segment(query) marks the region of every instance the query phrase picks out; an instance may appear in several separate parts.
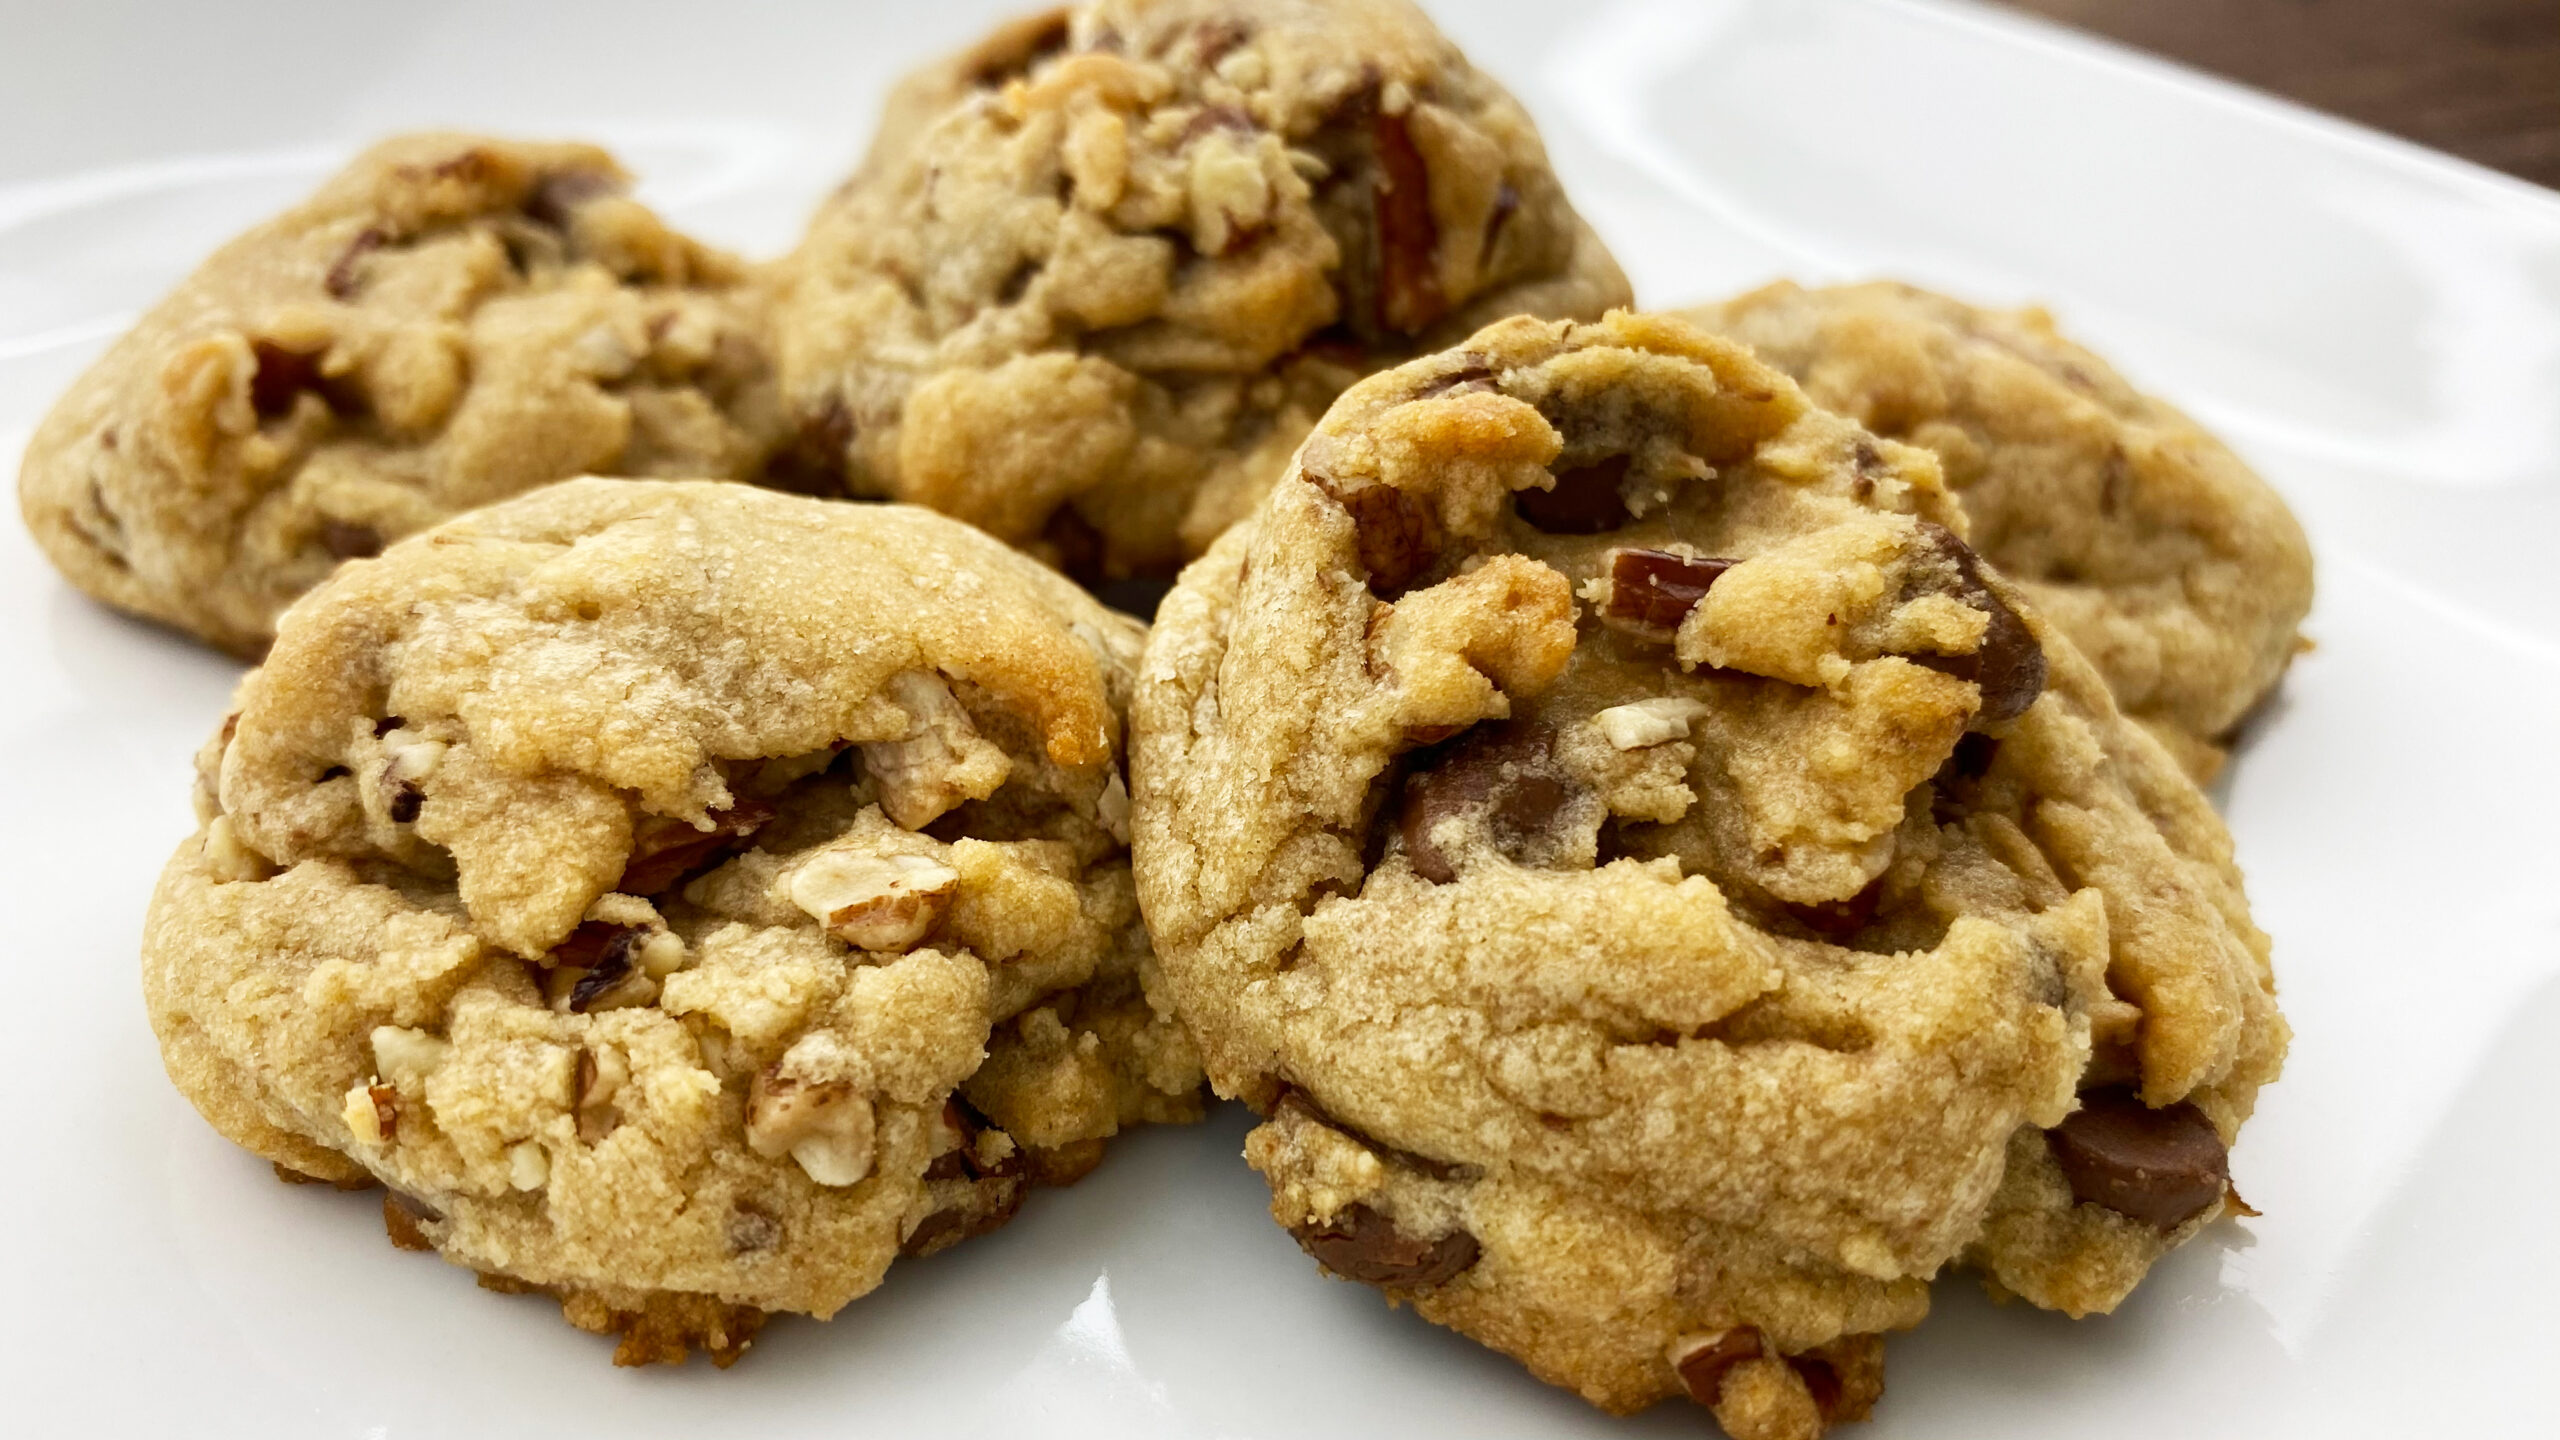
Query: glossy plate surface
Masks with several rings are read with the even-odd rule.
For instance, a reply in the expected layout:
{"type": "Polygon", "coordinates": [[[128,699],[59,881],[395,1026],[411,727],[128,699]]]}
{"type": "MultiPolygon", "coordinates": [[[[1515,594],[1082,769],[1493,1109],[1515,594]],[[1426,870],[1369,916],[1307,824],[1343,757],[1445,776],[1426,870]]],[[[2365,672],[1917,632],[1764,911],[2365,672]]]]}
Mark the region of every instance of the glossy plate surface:
{"type": "MultiPolygon", "coordinates": [[[[1707,298],[1767,278],[1896,274],[1991,301],[2042,300],[2137,379],[2217,425],[2300,509],[2321,561],[2316,640],[2223,791],[2299,1039],[2233,1160],[2260,1220],[2224,1227],[2170,1259],[2118,1316],[2074,1325],[1944,1281],[1933,1320],[1891,1346],[1891,1390],[1866,1436],[2539,1434],[2543,1371],[2560,1348],[2560,1105],[2560,614],[2546,602],[2560,520],[2560,197],[1983,9],[1882,0],[1443,0],[1443,22],[1537,113],[1567,182],[1654,305],[1707,298]]],[[[204,1127],[161,1077],[137,992],[136,939],[151,880],[188,821],[189,756],[220,715],[233,665],[86,603],[10,524],[0,531],[0,752],[12,811],[0,834],[14,960],[0,1014],[0,1075],[12,1112],[0,1206],[0,1417],[11,1434],[375,1437],[658,1435],[1560,1436],[1705,1433],[1707,1418],[1683,1404],[1615,1423],[1494,1356],[1319,1274],[1265,1217],[1262,1186],[1237,1158],[1243,1118],[1131,1138],[1081,1187],[1040,1195],[1008,1231],[910,1266],[828,1326],[781,1321],[736,1371],[618,1372],[546,1303],[481,1293],[465,1273],[386,1246],[370,1198],[283,1186],[204,1127]]],[[[678,224],[758,255],[776,252],[857,151],[894,72],[981,29],[1002,4],[307,4],[92,5],[17,12],[0,64],[0,473],[76,370],[221,239],[295,198],[363,139],[439,122],[610,143],[678,224]]]]}

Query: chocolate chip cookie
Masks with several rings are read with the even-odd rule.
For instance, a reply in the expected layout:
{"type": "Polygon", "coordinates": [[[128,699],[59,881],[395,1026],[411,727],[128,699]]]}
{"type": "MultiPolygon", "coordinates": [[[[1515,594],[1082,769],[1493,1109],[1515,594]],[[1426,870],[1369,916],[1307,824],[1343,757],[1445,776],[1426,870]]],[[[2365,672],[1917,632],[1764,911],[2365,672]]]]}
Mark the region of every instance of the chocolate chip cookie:
{"type": "Polygon", "coordinates": [[[145,990],[170,1076],[221,1133],[299,1177],[384,1185],[391,1234],[511,1287],[550,1292],[579,1327],[621,1335],[620,1363],[735,1358],[770,1311],[828,1314],[875,1286],[895,1256],[930,1252],[1005,1222],[1031,1185],[1077,1179],[1120,1127],[1200,1113],[1197,1053],[1144,994],[1150,957],[1130,881],[1120,736],[1141,633],[1051,571],[960,524],[912,507],[845,505],[727,484],[582,479],[469,514],[343,569],[295,608],[199,762],[201,827],[169,861],[145,928],[145,990]]]}
{"type": "Polygon", "coordinates": [[[2301,528],[2278,494],[2222,443],[2173,407],[2137,391],[2100,358],[2060,335],[2043,310],[1992,311],[1892,282],[1812,289],[1782,282],[1689,315],[1744,342],[1798,380],[1816,403],[1849,415],[1874,432],[1932,449],[1973,523],[1974,542],[2094,664],[2127,714],[2147,725],[2202,779],[2218,770],[2233,727],[2276,684],[2296,650],[2313,591],[2312,559],[2301,528]]]}
{"type": "Polygon", "coordinates": [[[1264,1113],[1247,1153],[1272,1186],[1274,1215],[1328,1271],[1374,1285],[1615,1412],[1686,1392],[1743,1440],[1806,1436],[1865,1413],[1882,1389],[1881,1336],[1923,1318],[1931,1276],[1959,1261],[2032,1302],[2078,1314],[2112,1308],[2158,1257],[2234,1207],[2225,1150],[2285,1049],[2263,935],[2250,921],[2227,832],[2159,744],[2120,715],[2092,666],[1972,545],[1934,457],[1813,407],[1786,376],[1677,319],[1620,314],[1589,326],[1514,319],[1354,387],[1332,408],[1259,512],[1183,573],[1151,636],[1132,717],[1138,883],[1169,989],[1217,1088],[1264,1113]]]}
{"type": "Polygon", "coordinates": [[[779,430],[777,396],[739,263],[675,233],[626,193],[628,176],[596,147],[421,133],[370,149],[303,204],[228,243],[116,344],[58,403],[31,440],[20,474],[22,510],[45,551],[76,586],[109,603],[253,658],[269,641],[278,612],[340,564],[470,507],[577,474],[748,477],[760,470],[779,430]]]}
{"type": "Polygon", "coordinates": [[[1592,318],[1629,299],[1624,277],[1565,199],[1527,114],[1403,0],[1103,0],[1022,21],[908,81],[891,104],[874,151],[778,269],[775,346],[796,438],[795,472],[945,511],[1033,549],[1086,581],[1169,573],[1252,505],[1335,394],[1357,377],[1510,313],[1592,318]]]}

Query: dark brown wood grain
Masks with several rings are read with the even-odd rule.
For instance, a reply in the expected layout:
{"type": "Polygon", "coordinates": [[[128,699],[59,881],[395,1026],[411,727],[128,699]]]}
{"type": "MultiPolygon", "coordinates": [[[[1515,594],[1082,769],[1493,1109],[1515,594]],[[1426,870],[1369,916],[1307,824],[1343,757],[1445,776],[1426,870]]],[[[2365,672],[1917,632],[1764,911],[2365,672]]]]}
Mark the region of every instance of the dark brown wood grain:
{"type": "Polygon", "coordinates": [[[2003,0],[2014,7],[2081,27],[2549,186],[2560,187],[2560,0],[2003,0]]]}

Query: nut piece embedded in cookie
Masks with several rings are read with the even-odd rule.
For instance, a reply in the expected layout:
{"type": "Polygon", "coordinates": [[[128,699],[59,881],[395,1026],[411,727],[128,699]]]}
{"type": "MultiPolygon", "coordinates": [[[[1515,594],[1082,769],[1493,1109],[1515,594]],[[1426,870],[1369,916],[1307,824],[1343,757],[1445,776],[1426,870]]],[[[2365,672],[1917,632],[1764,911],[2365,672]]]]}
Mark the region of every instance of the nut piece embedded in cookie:
{"type": "Polygon", "coordinates": [[[925,939],[940,921],[959,882],[958,872],[938,861],[915,855],[869,856],[827,852],[804,864],[794,875],[790,886],[791,901],[825,924],[830,934],[861,950],[903,952],[925,939]]]}
{"type": "Polygon", "coordinates": [[[1823,411],[1747,352],[1670,318],[1620,314],[1583,326],[1514,318],[1347,391],[1256,515],[1189,569],[1159,611],[1133,707],[1135,870],[1168,992],[1218,1087],[1266,1109],[1245,1153],[1273,1190],[1273,1213],[1317,1259],[1617,1412],[1687,1393],[1739,1440],[1804,1440],[1865,1414],[1882,1390],[1882,1335],[1925,1318],[1933,1279],[1960,1262],[2034,1303],[2076,1314],[2105,1309],[2220,1209],[2220,1136],[2278,1070],[2287,1037],[2225,833],[2204,798],[2119,711],[2086,659],[1970,544],[1937,462],[1823,411]],[[1427,559],[1405,558],[1420,515],[1432,519],[1427,559]]]}
{"type": "Polygon", "coordinates": [[[342,571],[292,608],[266,663],[241,681],[238,713],[199,754],[199,833],[171,857],[145,928],[144,988],[171,1078],[224,1135],[298,1174],[373,1177],[416,1204],[385,1213],[397,1243],[435,1249],[497,1289],[551,1295],[573,1325],[621,1337],[618,1362],[734,1361],[768,1313],[828,1315],[877,1286],[892,1262],[1002,1225],[1036,1185],[1072,1183],[1129,1126],[1200,1115],[1197,1053],[1148,986],[1151,950],[1130,882],[1120,716],[1143,632],[1040,563],[929,510],[823,502],[730,483],[586,479],[481,509],[342,571]]]}

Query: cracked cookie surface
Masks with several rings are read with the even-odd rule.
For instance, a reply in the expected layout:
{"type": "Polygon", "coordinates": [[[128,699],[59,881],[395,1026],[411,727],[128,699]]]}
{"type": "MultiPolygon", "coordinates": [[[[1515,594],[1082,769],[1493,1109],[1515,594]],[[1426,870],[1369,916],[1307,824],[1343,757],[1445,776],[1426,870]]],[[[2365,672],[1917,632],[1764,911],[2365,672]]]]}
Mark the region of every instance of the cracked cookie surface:
{"type": "Polygon", "coordinates": [[[372,147],[300,205],[229,242],[148,314],[70,389],[34,434],[20,472],[21,509],[47,554],[74,584],[104,601],[253,658],[269,641],[278,612],[337,566],[471,507],[578,474],[745,478],[759,472],[778,429],[776,392],[739,262],[674,233],[626,192],[629,177],[595,147],[418,133],[372,147]]]}
{"type": "Polygon", "coordinates": [[[1688,313],[1689,319],[1743,341],[1798,380],[1813,400],[1887,436],[1932,449],[1972,523],[1974,542],[2092,662],[2125,712],[2150,727],[2200,779],[2218,770],[2233,730],[2278,681],[2296,651],[2313,592],[2313,562],[2301,527],[2276,492],[2220,441],[2168,404],[2137,391],[2102,359],[2062,336],[2043,310],[1994,311],[1889,281],[1811,289],[1784,282],[1688,313]]]}
{"type": "Polygon", "coordinates": [[[1617,315],[1592,326],[1515,319],[1351,389],[1316,429],[1261,511],[1186,570],[1157,618],[1132,714],[1137,879],[1169,990],[1216,1087],[1266,1115],[1247,1143],[1280,1220],[1328,1270],[1372,1284],[1614,1411],[1688,1393],[1744,1440],[1805,1436],[1864,1414],[1882,1388],[1881,1335],[1922,1318],[1931,1276],[1964,1262],[2007,1291],[2074,1314],[2111,1309],[2159,1256],[2232,1208],[2224,1149],[2280,1062],[2286,1034],[2222,824],[2156,741],[2117,712],[2095,672],[1971,546],[1933,458],[1814,408],[1784,375],[1677,319],[1617,315]]]}
{"type": "Polygon", "coordinates": [[[1251,506],[1334,395],[1358,377],[1511,313],[1592,318],[1629,295],[1616,265],[1566,201],[1527,114],[1403,0],[1105,0],[1020,21],[909,80],[892,101],[870,158],[818,214],[800,248],[777,266],[776,348],[802,468],[860,493],[927,504],[1028,546],[1086,581],[1167,574],[1251,506]]]}
{"type": "Polygon", "coordinates": [[[199,762],[199,829],[168,862],[145,930],[144,987],[170,1076],[222,1134],[296,1174],[340,1182],[381,1181],[393,1239],[561,1301],[574,1324],[621,1334],[625,1363],[681,1359],[690,1344],[732,1359],[768,1311],[826,1315],[875,1286],[894,1256],[929,1252],[1005,1222],[1032,1183],[1073,1181],[1123,1125],[1196,1118],[1201,1072],[1187,1038],[1144,995],[1149,954],[1128,874],[1121,723],[1141,633],[1043,566],[930,511],[819,501],[713,482],[577,480],[471,514],[344,569],[298,606],[199,762]]]}

